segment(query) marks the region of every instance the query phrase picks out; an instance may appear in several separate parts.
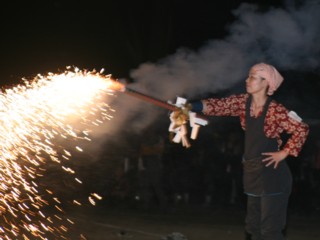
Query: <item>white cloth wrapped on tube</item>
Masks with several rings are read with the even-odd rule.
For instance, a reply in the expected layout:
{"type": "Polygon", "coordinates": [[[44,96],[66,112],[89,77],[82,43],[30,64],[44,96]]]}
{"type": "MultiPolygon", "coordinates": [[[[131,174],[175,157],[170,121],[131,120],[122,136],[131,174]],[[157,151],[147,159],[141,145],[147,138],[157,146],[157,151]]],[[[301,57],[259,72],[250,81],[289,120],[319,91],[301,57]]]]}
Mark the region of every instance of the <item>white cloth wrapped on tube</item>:
{"type": "Polygon", "coordinates": [[[191,145],[187,136],[188,134],[187,124],[188,120],[191,128],[192,128],[190,138],[195,140],[197,138],[200,126],[200,125],[204,126],[208,124],[208,121],[202,118],[198,118],[196,113],[191,111],[187,111],[186,113],[183,112],[184,108],[184,106],[187,102],[187,99],[179,97],[178,96],[176,102],[174,105],[180,108],[181,108],[182,112],[179,116],[177,116],[177,112],[171,112],[170,117],[171,123],[169,127],[169,132],[171,132],[175,133],[175,137],[171,140],[176,143],[180,143],[181,142],[184,147],[190,147],[191,145]]]}

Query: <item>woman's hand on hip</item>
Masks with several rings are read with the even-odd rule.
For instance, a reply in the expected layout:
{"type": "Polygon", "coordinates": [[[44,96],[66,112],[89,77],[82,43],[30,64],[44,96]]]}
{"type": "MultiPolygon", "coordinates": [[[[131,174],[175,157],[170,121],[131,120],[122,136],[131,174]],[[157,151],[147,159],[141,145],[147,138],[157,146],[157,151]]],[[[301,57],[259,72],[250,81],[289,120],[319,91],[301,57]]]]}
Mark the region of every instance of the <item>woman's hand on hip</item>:
{"type": "Polygon", "coordinates": [[[286,150],[279,150],[281,151],[273,152],[266,152],[261,155],[268,156],[261,161],[263,162],[267,162],[266,167],[268,167],[273,164],[274,164],[274,168],[277,168],[280,162],[286,158],[289,154],[286,150]]]}

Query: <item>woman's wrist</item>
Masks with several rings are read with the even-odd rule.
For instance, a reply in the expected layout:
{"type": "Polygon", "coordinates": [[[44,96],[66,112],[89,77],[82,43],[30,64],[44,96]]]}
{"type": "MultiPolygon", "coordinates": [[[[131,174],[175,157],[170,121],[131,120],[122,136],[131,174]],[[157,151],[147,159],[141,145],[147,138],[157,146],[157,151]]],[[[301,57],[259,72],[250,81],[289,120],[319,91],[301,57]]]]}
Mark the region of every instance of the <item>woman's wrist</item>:
{"type": "Polygon", "coordinates": [[[194,112],[201,112],[203,109],[203,105],[202,101],[198,101],[190,103],[191,107],[191,108],[190,110],[194,112]]]}
{"type": "Polygon", "coordinates": [[[289,150],[287,149],[283,149],[280,151],[283,151],[286,155],[287,157],[289,154],[289,150]]]}

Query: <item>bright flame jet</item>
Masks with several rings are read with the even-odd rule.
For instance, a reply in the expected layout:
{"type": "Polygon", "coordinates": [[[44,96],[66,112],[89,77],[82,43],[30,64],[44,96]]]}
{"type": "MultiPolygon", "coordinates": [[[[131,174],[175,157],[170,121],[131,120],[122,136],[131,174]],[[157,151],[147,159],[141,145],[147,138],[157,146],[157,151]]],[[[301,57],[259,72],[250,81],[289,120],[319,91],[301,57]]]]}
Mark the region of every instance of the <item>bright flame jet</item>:
{"type": "MultiPolygon", "coordinates": [[[[31,80],[23,79],[23,83],[12,88],[1,90],[0,95],[0,212],[1,217],[0,232],[0,239],[67,239],[66,234],[72,221],[64,217],[60,201],[49,187],[37,184],[37,180],[45,175],[45,165],[50,164],[62,164],[72,158],[72,151],[83,151],[81,147],[77,146],[71,151],[54,142],[60,139],[67,141],[78,140],[76,141],[90,140],[89,134],[91,127],[99,125],[106,120],[111,120],[113,111],[106,102],[106,98],[113,94],[112,86],[116,84],[109,75],[104,75],[100,72],[92,71],[82,71],[76,68],[68,67],[66,71],[60,74],[49,73],[45,76],[39,75],[31,80]],[[45,215],[44,208],[53,205],[57,212],[49,216],[45,215]],[[81,129],[77,127],[81,123],[81,129]]],[[[90,203],[95,204],[94,199],[100,200],[99,195],[93,193],[89,198],[90,203]]],[[[69,174],[75,174],[74,170],[62,165],[63,170],[69,174]]],[[[79,184],[80,180],[75,177],[75,181],[79,184]]],[[[76,199],[75,203],[80,204],[76,199]]]]}

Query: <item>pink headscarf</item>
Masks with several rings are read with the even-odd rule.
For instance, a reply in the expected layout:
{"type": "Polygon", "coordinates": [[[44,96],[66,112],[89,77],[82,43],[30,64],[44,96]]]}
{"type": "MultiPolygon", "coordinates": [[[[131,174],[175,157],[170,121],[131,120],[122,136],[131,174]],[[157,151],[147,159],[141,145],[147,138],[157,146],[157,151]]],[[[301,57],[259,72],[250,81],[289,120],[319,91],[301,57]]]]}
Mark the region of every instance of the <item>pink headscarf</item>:
{"type": "Polygon", "coordinates": [[[271,65],[263,63],[259,63],[251,67],[250,72],[254,72],[259,76],[265,79],[268,83],[269,84],[268,95],[271,95],[276,91],[283,81],[283,77],[280,74],[276,69],[276,68],[271,65]]]}

